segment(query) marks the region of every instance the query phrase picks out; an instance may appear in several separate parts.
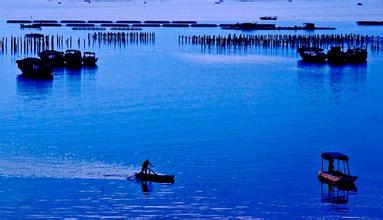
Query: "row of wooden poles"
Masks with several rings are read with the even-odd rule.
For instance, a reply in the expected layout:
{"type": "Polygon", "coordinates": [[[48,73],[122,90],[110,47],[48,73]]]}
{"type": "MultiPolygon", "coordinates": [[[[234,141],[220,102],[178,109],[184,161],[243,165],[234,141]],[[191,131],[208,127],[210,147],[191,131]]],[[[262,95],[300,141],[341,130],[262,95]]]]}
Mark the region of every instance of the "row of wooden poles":
{"type": "Polygon", "coordinates": [[[88,34],[88,39],[93,39],[91,40],[96,41],[99,43],[113,44],[118,43],[124,43],[139,44],[137,43],[146,44],[154,44],[155,42],[155,34],[154,32],[150,33],[144,32],[131,32],[127,33],[123,32],[94,32],[96,33],[88,34]]]}
{"type": "Polygon", "coordinates": [[[235,47],[255,47],[278,48],[289,48],[312,47],[328,48],[332,46],[338,46],[351,48],[356,47],[368,48],[369,47],[373,50],[379,50],[383,49],[383,37],[357,34],[339,34],[305,35],[284,35],[278,34],[258,35],[230,34],[225,36],[221,35],[179,35],[178,40],[179,44],[188,44],[206,46],[213,46],[218,48],[235,47]]]}
{"type": "Polygon", "coordinates": [[[9,53],[14,54],[35,54],[41,51],[48,50],[77,49],[81,49],[92,48],[96,46],[100,47],[105,46],[124,46],[128,44],[155,44],[155,33],[133,32],[126,33],[124,32],[111,32],[107,33],[103,32],[98,32],[96,33],[90,33],[85,37],[79,37],[56,35],[44,35],[46,36],[38,35],[10,36],[0,37],[0,54],[5,54],[9,53]]]}

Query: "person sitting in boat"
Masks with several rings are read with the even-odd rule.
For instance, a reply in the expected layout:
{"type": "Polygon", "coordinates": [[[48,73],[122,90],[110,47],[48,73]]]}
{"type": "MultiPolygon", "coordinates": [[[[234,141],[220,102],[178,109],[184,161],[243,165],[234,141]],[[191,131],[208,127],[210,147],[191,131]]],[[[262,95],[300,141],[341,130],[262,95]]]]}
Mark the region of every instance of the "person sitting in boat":
{"type": "Polygon", "coordinates": [[[330,159],[328,167],[328,171],[329,173],[333,173],[334,171],[334,162],[335,161],[331,160],[330,159]]]}
{"type": "Polygon", "coordinates": [[[142,165],[141,172],[142,173],[147,174],[148,172],[149,165],[150,167],[154,167],[153,166],[148,159],[144,161],[142,165]]]}

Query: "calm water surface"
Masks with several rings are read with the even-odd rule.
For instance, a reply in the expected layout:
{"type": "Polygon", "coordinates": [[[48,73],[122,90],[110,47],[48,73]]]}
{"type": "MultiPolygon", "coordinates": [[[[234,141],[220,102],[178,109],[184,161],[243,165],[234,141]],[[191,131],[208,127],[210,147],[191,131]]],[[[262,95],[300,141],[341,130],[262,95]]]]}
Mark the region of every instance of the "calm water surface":
{"type": "MultiPolygon", "coordinates": [[[[383,76],[381,72],[383,57],[380,53],[371,53],[367,64],[339,66],[302,64],[293,50],[254,51],[228,51],[219,54],[215,50],[201,52],[200,46],[178,45],[177,38],[179,33],[198,34],[226,34],[232,32],[215,29],[163,29],[147,29],[156,32],[157,39],[155,45],[129,45],[124,48],[112,47],[93,48],[100,58],[97,68],[74,71],[59,69],[54,72],[54,82],[44,82],[19,79],[15,60],[25,56],[0,55],[0,197],[0,218],[103,217],[117,218],[130,216],[153,217],[163,216],[174,217],[264,217],[268,218],[347,217],[383,217],[383,164],[381,159],[383,138],[383,76]],[[323,202],[324,193],[316,177],[320,164],[320,154],[324,151],[342,151],[350,156],[351,173],[359,176],[357,183],[358,192],[349,192],[347,204],[335,204],[323,202]],[[158,171],[176,174],[176,183],[171,185],[150,184],[148,193],[143,193],[141,184],[124,179],[139,169],[141,162],[149,157],[158,171]]],[[[337,32],[380,34],[380,28],[359,29],[352,23],[337,23],[337,32]]],[[[61,31],[64,29],[44,29],[45,33],[58,33],[84,36],[84,32],[61,31]]],[[[3,24],[2,35],[27,33],[3,24]]]]}

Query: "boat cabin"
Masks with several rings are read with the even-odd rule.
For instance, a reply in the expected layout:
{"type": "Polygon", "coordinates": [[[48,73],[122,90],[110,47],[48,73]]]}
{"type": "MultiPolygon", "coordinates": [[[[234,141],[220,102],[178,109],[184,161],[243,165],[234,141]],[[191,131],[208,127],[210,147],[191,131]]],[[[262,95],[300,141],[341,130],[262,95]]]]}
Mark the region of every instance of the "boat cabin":
{"type": "Polygon", "coordinates": [[[39,53],[38,54],[42,62],[50,64],[53,66],[63,66],[65,62],[65,60],[64,53],[59,51],[51,50],[46,50],[39,53]]]}
{"type": "Polygon", "coordinates": [[[303,61],[310,62],[316,62],[321,63],[325,61],[327,57],[326,53],[324,53],[323,49],[316,47],[304,47],[298,49],[298,52],[303,60],[303,61]]]}
{"type": "Polygon", "coordinates": [[[314,30],[315,28],[315,24],[313,23],[304,23],[304,28],[310,30],[314,30]]]}
{"type": "Polygon", "coordinates": [[[18,66],[18,67],[22,72],[21,76],[28,78],[46,79],[50,80],[54,78],[53,77],[52,74],[53,70],[51,66],[42,62],[40,59],[34,58],[24,58],[26,59],[18,60],[16,62],[18,66]]]}
{"type": "Polygon", "coordinates": [[[326,152],[321,154],[322,160],[322,165],[320,173],[319,171],[318,177],[322,180],[332,183],[336,184],[343,183],[352,183],[358,178],[355,176],[351,176],[348,162],[350,158],[346,155],[338,152],[326,152]],[[327,164],[327,169],[326,166],[326,162],[327,164]]]}
{"type": "Polygon", "coordinates": [[[81,67],[82,65],[82,58],[81,51],[75,50],[67,50],[65,54],[65,59],[67,67],[72,68],[76,68],[76,69],[81,67]]]}
{"type": "Polygon", "coordinates": [[[96,59],[96,54],[93,52],[85,52],[83,58],[83,62],[85,66],[95,66],[98,59],[97,57],[96,59]]]}
{"type": "Polygon", "coordinates": [[[341,153],[335,152],[325,152],[327,153],[322,153],[322,171],[325,171],[324,166],[324,161],[328,161],[328,165],[327,172],[332,173],[340,172],[345,174],[350,175],[350,172],[348,162],[349,159],[347,155],[341,153]],[[336,164],[336,169],[335,166],[335,162],[336,164]]]}
{"type": "Polygon", "coordinates": [[[94,52],[84,52],[84,58],[89,57],[95,57],[96,56],[94,52]]]}
{"type": "Polygon", "coordinates": [[[67,50],[66,53],[66,55],[80,56],[81,58],[81,52],[77,50],[67,50]]]}

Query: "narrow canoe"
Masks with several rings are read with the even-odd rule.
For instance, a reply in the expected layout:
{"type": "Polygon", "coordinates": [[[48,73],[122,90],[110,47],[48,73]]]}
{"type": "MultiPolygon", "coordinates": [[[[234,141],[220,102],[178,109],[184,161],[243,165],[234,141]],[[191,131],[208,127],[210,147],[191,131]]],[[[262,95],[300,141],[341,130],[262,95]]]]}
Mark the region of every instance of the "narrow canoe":
{"type": "Polygon", "coordinates": [[[163,183],[174,183],[174,181],[175,175],[162,175],[150,174],[146,174],[139,172],[141,173],[135,173],[135,177],[139,180],[144,181],[149,181],[163,183]]]}

